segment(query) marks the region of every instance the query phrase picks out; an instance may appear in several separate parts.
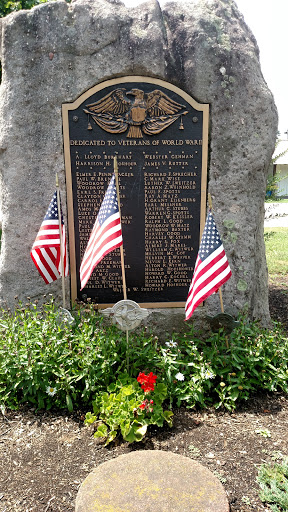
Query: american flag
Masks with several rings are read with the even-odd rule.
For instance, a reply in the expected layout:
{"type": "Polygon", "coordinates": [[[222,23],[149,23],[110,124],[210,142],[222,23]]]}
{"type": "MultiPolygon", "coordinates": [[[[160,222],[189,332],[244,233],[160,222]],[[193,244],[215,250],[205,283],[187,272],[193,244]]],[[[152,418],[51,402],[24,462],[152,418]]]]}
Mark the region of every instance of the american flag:
{"type": "Polygon", "coordinates": [[[105,255],[123,244],[122,236],[121,223],[116,190],[115,181],[115,175],[113,175],[103,200],[86,248],[80,268],[81,291],[84,288],[97,264],[102,260],[105,255]]]}
{"type": "Polygon", "coordinates": [[[212,213],[209,211],[204,229],[192,279],[185,308],[185,320],[189,320],[197,306],[201,303],[208,297],[219,289],[232,275],[220,236],[217,229],[212,213]]]}
{"type": "MultiPolygon", "coordinates": [[[[55,191],[39,231],[30,253],[32,259],[39,272],[46,284],[53,282],[62,276],[61,264],[60,247],[59,215],[57,201],[57,192],[55,191]]],[[[62,212],[61,214],[62,238],[62,251],[64,270],[64,276],[68,276],[68,266],[67,247],[64,222],[62,212]]]]}

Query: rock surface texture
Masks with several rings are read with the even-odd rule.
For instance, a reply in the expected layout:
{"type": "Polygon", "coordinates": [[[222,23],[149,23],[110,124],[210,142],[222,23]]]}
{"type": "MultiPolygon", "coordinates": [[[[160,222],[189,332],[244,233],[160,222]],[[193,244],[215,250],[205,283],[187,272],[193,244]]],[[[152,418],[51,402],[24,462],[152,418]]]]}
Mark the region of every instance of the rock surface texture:
{"type": "Polygon", "coordinates": [[[101,511],[118,512],[153,512],[213,512],[229,512],[228,500],[224,489],[219,480],[205,467],[187,457],[168,452],[156,450],[144,450],[122,455],[99,466],[85,479],[80,488],[76,500],[75,512],[97,512],[101,511]]]}
{"type": "MultiPolygon", "coordinates": [[[[233,0],[195,0],[161,3],[151,0],[135,8],[128,8],[118,0],[75,0],[69,3],[60,0],[12,14],[1,20],[1,60],[3,69],[0,106],[0,161],[3,225],[0,277],[0,299],[13,306],[14,296],[38,298],[45,292],[61,297],[61,281],[46,286],[34,266],[29,253],[54,191],[55,173],[59,173],[63,201],[65,206],[65,188],[61,104],[74,100],[87,89],[104,80],[124,75],[140,75],[156,77],[173,83],[202,103],[210,103],[210,140],[208,174],[208,189],[212,196],[216,223],[221,234],[233,274],[223,292],[226,311],[234,313],[246,307],[251,317],[261,318],[264,323],[269,320],[267,274],[263,234],[266,170],[273,152],[277,128],[277,114],[273,98],[261,73],[257,43],[233,0]]],[[[213,295],[194,316],[219,312],[219,298],[213,295]]]]}

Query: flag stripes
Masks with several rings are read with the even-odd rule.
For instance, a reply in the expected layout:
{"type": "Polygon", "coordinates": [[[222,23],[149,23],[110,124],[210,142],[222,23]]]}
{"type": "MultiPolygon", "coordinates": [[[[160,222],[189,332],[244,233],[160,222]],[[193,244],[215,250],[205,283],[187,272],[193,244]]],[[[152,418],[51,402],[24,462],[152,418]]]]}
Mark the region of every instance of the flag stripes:
{"type": "Polygon", "coordinates": [[[205,226],[199,250],[197,257],[193,276],[189,290],[185,308],[185,319],[188,320],[192,315],[195,309],[208,297],[219,289],[232,275],[226,255],[218,232],[213,218],[211,212],[209,212],[205,226]]]}
{"type": "Polygon", "coordinates": [[[219,288],[227,281],[231,274],[231,272],[225,252],[222,252],[223,256],[219,262],[214,267],[212,262],[206,266],[204,261],[203,264],[198,256],[195,267],[195,274],[190,286],[185,310],[187,319],[191,316],[195,309],[209,296],[213,293],[218,291],[219,288]],[[226,276],[230,273],[229,277],[226,276]],[[207,269],[207,275],[206,272],[206,267],[207,269]]]}
{"type": "Polygon", "coordinates": [[[122,235],[120,217],[118,212],[108,219],[101,227],[97,218],[90,237],[80,269],[81,290],[85,287],[93,270],[102,259],[110,252],[116,248],[121,246],[123,242],[122,235]]]}
{"type": "Polygon", "coordinates": [[[115,175],[113,175],[105,195],[98,214],[87,245],[80,268],[80,272],[81,290],[85,287],[96,265],[110,252],[123,244],[121,222],[118,204],[115,182],[115,175]]]}
{"type": "MultiPolygon", "coordinates": [[[[62,274],[61,266],[60,243],[60,238],[59,221],[57,199],[57,193],[55,192],[31,250],[30,255],[36,267],[46,284],[50,283],[58,279],[62,274]]],[[[62,252],[64,272],[64,276],[68,276],[68,268],[67,245],[64,221],[61,214],[62,240],[62,252]]]]}

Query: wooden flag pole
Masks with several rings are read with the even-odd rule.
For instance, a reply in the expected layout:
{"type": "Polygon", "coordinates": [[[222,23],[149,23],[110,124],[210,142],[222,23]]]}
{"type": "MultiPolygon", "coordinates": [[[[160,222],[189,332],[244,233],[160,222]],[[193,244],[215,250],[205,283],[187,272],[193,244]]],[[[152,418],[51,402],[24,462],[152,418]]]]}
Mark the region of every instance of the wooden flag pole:
{"type": "MultiPolygon", "coordinates": [[[[127,298],[126,279],[125,274],[124,253],[123,246],[123,242],[120,247],[121,265],[122,272],[123,292],[124,300],[128,299],[127,298]]],[[[114,168],[116,187],[117,195],[119,212],[121,227],[121,231],[122,229],[122,222],[121,218],[120,199],[119,186],[118,177],[118,167],[117,158],[115,154],[114,159],[114,168]]]]}
{"type": "Polygon", "coordinates": [[[63,254],[62,233],[62,216],[60,198],[59,184],[58,177],[58,173],[56,173],[56,182],[57,200],[58,214],[59,222],[59,226],[60,248],[60,260],[62,279],[62,288],[63,306],[64,310],[66,308],[65,291],[65,285],[64,264],[63,254]]]}
{"type": "Polygon", "coordinates": [[[221,286],[219,289],[219,295],[221,308],[221,312],[224,313],[224,309],[223,300],[221,286]]]}
{"type": "MultiPolygon", "coordinates": [[[[219,291],[219,295],[221,308],[221,312],[224,313],[224,310],[223,299],[221,287],[220,287],[218,291],[219,291]]],[[[208,193],[208,204],[211,211],[211,213],[213,209],[212,204],[212,200],[211,195],[212,194],[208,193]]]]}

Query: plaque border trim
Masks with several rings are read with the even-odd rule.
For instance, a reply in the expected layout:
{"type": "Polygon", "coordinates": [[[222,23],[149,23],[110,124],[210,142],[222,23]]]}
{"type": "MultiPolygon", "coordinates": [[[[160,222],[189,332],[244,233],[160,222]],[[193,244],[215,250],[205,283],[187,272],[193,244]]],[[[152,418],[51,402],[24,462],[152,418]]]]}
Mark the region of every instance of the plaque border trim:
{"type": "MultiPolygon", "coordinates": [[[[72,187],[72,176],[69,137],[69,131],[68,112],[76,109],[88,98],[99,91],[108,87],[122,83],[137,82],[139,83],[144,82],[161,86],[176,93],[191,105],[195,110],[203,112],[202,158],[201,181],[200,228],[200,243],[205,224],[207,187],[208,147],[209,115],[209,104],[203,104],[199,103],[190,95],[175,85],[160,79],[143,76],[128,75],[111,79],[100,82],[77,97],[75,101],[62,104],[62,115],[65,169],[66,179],[67,212],[68,224],[69,250],[71,302],[73,304],[77,298],[76,254],[75,249],[74,214],[72,187]]],[[[156,303],[139,303],[140,306],[146,308],[181,308],[185,307],[185,302],[158,302],[156,303]]],[[[98,304],[98,309],[102,309],[110,307],[114,304],[98,304]]]]}
{"type": "MultiPolygon", "coordinates": [[[[156,308],[160,309],[177,308],[184,308],[186,303],[182,302],[157,302],[153,303],[147,302],[138,302],[140,303],[136,303],[141,307],[146,309],[147,308],[156,309],[156,308]]],[[[96,303],[98,307],[98,309],[104,309],[112,306],[111,305],[111,304],[106,303],[100,304],[96,303]]],[[[204,304],[202,303],[201,302],[200,306],[204,304]]]]}

